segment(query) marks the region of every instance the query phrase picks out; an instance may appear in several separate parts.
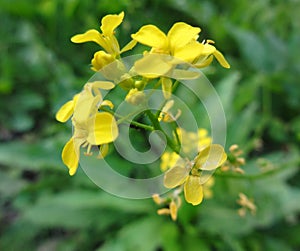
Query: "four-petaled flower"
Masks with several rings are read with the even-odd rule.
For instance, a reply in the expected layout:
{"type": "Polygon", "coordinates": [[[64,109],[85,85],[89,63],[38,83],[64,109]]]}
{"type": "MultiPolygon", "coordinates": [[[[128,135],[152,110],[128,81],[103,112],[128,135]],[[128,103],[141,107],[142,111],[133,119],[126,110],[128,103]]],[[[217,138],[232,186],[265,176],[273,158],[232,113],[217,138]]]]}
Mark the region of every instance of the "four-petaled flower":
{"type": "MultiPolygon", "coordinates": [[[[73,100],[69,101],[60,108],[56,115],[56,117],[59,121],[64,122],[68,120],[73,114],[72,121],[74,129],[73,135],[63,148],[62,155],[62,159],[64,163],[69,169],[69,175],[75,175],[78,166],[80,155],[80,147],[87,147],[86,155],[91,155],[91,148],[93,145],[97,146],[107,144],[115,140],[118,135],[118,128],[114,116],[107,112],[98,112],[98,108],[105,105],[113,108],[113,104],[107,100],[103,100],[99,88],[108,90],[114,87],[113,83],[106,81],[97,81],[93,82],[87,83],[81,93],[74,96],[73,100]]],[[[104,155],[104,153],[100,150],[100,154],[104,155]]]]}
{"type": "Polygon", "coordinates": [[[197,205],[201,203],[203,198],[203,183],[206,181],[204,176],[202,173],[204,171],[213,171],[227,160],[227,156],[222,146],[217,144],[213,144],[205,148],[200,151],[193,161],[188,161],[184,164],[184,160],[180,159],[174,167],[168,170],[165,174],[164,179],[164,183],[165,187],[170,188],[174,188],[184,184],[184,195],[187,202],[193,205],[197,205]],[[202,175],[204,178],[202,182],[202,175]]]}
{"type": "Polygon", "coordinates": [[[124,11],[117,15],[113,14],[107,15],[101,19],[101,24],[101,28],[100,26],[101,33],[95,29],[91,29],[82,34],[75,35],[70,40],[75,43],[94,42],[101,46],[105,50],[101,50],[95,53],[91,63],[92,63],[92,68],[95,72],[114,61],[118,58],[120,54],[131,49],[136,45],[136,41],[132,40],[125,46],[121,50],[117,39],[114,34],[114,30],[122,23],[124,16],[124,11]]]}
{"type": "Polygon", "coordinates": [[[208,40],[201,43],[197,41],[201,29],[198,27],[194,27],[182,22],[177,22],[172,26],[167,35],[154,25],[144,25],[137,33],[132,34],[132,38],[138,42],[152,48],[149,54],[146,54],[144,58],[136,63],[135,67],[138,73],[141,72],[145,74],[163,75],[172,69],[173,65],[185,63],[193,64],[196,67],[202,68],[210,64],[214,56],[222,66],[226,68],[230,68],[230,66],[220,51],[217,50],[215,46],[211,45],[215,42],[208,40]],[[159,56],[156,54],[173,56],[171,58],[159,56]],[[154,60],[158,62],[154,64],[149,64],[149,62],[154,60]]]}

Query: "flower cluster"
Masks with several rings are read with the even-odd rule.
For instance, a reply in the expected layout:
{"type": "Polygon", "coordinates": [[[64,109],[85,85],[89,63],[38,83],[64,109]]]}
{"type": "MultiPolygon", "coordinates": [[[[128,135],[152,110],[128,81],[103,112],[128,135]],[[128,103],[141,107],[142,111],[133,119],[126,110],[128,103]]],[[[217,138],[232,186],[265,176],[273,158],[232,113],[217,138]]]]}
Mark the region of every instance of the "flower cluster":
{"type": "Polygon", "coordinates": [[[245,173],[243,169],[241,168],[244,164],[245,166],[245,158],[244,158],[240,156],[244,153],[243,152],[239,147],[237,144],[235,144],[231,146],[230,145],[228,159],[224,165],[222,165],[221,170],[225,172],[230,171],[238,173],[243,174],[245,173]]]}
{"type": "Polygon", "coordinates": [[[74,96],[72,100],[64,104],[59,110],[56,115],[56,119],[61,122],[65,122],[72,117],[72,124],[74,128],[73,136],[71,138],[66,144],[62,152],[62,159],[64,163],[69,169],[69,174],[74,175],[78,167],[81,146],[88,148],[85,154],[89,155],[92,145],[101,146],[100,149],[99,156],[103,157],[107,151],[107,144],[115,140],[118,135],[118,128],[114,116],[107,112],[99,112],[98,109],[102,106],[108,106],[113,109],[112,101],[103,100],[99,89],[111,89],[115,86],[110,82],[103,82],[99,81],[85,84],[84,88],[80,95],[78,94],[74,96]]]}
{"type": "Polygon", "coordinates": [[[180,158],[175,165],[165,173],[164,181],[164,185],[168,188],[174,188],[179,186],[184,185],[184,195],[187,202],[193,205],[197,205],[201,203],[203,199],[203,184],[210,178],[205,175],[205,171],[214,171],[218,167],[222,165],[226,161],[227,157],[222,146],[215,144],[213,144],[201,150],[195,158],[191,161],[180,158]]]}
{"type": "Polygon", "coordinates": [[[166,188],[173,189],[171,196],[163,199],[158,195],[153,196],[155,203],[168,206],[158,210],[158,214],[169,214],[174,221],[177,217],[177,211],[181,204],[180,194],[184,193],[185,200],[193,205],[199,205],[203,198],[203,192],[207,187],[207,198],[212,194],[209,188],[213,183],[212,172],[226,161],[227,157],[222,145],[214,144],[205,129],[200,129],[196,132],[189,132],[177,125],[177,121],[182,115],[181,109],[175,109],[176,100],[171,97],[181,80],[197,79],[200,73],[191,69],[208,67],[215,58],[223,68],[231,68],[223,55],[214,45],[214,41],[208,40],[198,41],[201,29],[182,22],[176,22],[166,34],[154,25],[143,25],[136,33],[132,34],[128,43],[121,49],[115,30],[122,24],[124,13],[119,14],[107,15],[101,21],[100,31],[92,29],[72,37],[71,41],[75,43],[95,42],[100,46],[100,50],[94,53],[91,63],[91,70],[101,74],[101,80],[91,81],[84,84],[83,90],[62,106],[56,114],[56,119],[63,123],[71,119],[73,127],[73,135],[65,145],[62,152],[62,160],[69,169],[69,174],[74,175],[78,167],[81,148],[86,148],[84,155],[91,155],[93,145],[99,149],[98,158],[104,158],[108,153],[109,143],[115,141],[119,134],[119,124],[128,123],[140,129],[154,131],[160,131],[166,139],[168,148],[161,156],[161,170],[165,171],[164,184],[166,188]],[[148,118],[142,122],[128,121],[127,117],[116,113],[115,108],[116,101],[110,96],[110,100],[104,99],[104,93],[120,87],[124,95],[123,100],[138,110],[141,104],[143,113],[148,118]],[[143,54],[136,58],[131,66],[125,63],[121,55],[139,44],[149,47],[143,54]],[[146,92],[146,90],[155,90],[161,87],[163,93],[159,111],[154,111],[146,107],[153,92],[146,92]],[[169,130],[164,129],[169,125],[169,130]],[[193,151],[197,152],[193,156],[193,151]]]}
{"type": "Polygon", "coordinates": [[[253,215],[255,215],[257,210],[257,208],[255,204],[253,199],[249,199],[244,193],[239,193],[239,199],[237,200],[237,204],[238,204],[242,207],[238,209],[238,213],[240,217],[245,217],[248,211],[253,215]]]}

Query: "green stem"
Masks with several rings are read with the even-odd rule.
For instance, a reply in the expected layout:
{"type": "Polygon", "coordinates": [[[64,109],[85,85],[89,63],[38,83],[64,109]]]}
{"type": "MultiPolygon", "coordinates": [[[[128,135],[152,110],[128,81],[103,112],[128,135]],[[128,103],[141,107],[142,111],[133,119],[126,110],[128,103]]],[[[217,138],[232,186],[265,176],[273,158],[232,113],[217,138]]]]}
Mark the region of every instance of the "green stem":
{"type": "Polygon", "coordinates": [[[242,179],[247,180],[255,180],[260,179],[273,175],[290,168],[294,168],[296,167],[292,164],[297,164],[299,163],[299,159],[297,159],[283,164],[287,166],[285,168],[279,167],[265,171],[261,173],[255,174],[246,174],[228,173],[220,171],[217,171],[215,174],[216,176],[224,178],[242,179]]]}
{"type": "Polygon", "coordinates": [[[124,121],[129,122],[133,123],[132,122],[134,121],[130,121],[129,118],[134,116],[138,114],[140,111],[135,111],[131,113],[130,113],[125,116],[122,116],[115,113],[116,117],[117,117],[119,118],[118,123],[119,124],[123,123],[124,121]]]}
{"type": "MultiPolygon", "coordinates": [[[[150,120],[155,130],[157,130],[161,131],[164,135],[166,137],[168,146],[175,152],[180,155],[181,154],[178,148],[178,147],[172,140],[165,132],[161,127],[158,120],[155,116],[150,110],[146,110],[146,114],[150,120]]],[[[185,157],[184,155],[183,157],[185,157]]]]}
{"type": "Polygon", "coordinates": [[[137,113],[135,112],[130,114],[125,117],[116,113],[115,112],[104,107],[99,108],[103,111],[107,112],[120,119],[116,122],[119,124],[125,121],[135,126],[149,131],[153,131],[154,129],[154,127],[149,125],[145,125],[145,124],[134,121],[127,120],[129,119],[127,118],[137,113]]]}
{"type": "Polygon", "coordinates": [[[172,88],[172,93],[176,91],[178,86],[180,82],[177,80],[176,80],[173,85],[172,88]]]}
{"type": "Polygon", "coordinates": [[[180,145],[181,144],[179,136],[177,130],[177,126],[175,126],[177,125],[173,126],[173,129],[177,143],[178,144],[180,145]]]}
{"type": "Polygon", "coordinates": [[[153,131],[155,130],[153,126],[146,125],[135,121],[132,121],[129,123],[135,126],[149,131],[153,131]]]}

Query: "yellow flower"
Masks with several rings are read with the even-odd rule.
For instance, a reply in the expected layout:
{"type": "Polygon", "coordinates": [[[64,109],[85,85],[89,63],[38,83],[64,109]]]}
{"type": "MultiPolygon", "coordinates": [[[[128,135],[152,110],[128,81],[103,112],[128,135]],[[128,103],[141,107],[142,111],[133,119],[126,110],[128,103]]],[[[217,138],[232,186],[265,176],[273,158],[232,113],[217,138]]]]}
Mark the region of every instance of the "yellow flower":
{"type": "Polygon", "coordinates": [[[141,28],[136,34],[132,34],[132,38],[138,42],[145,45],[152,47],[151,53],[158,53],[170,55],[174,57],[182,60],[188,62],[192,62],[197,55],[194,55],[201,52],[202,45],[196,41],[196,40],[201,29],[197,27],[193,27],[183,22],[179,22],[175,23],[169,31],[167,35],[154,25],[146,25],[141,28]]]}
{"type": "Polygon", "coordinates": [[[172,200],[169,205],[169,208],[166,208],[158,209],[157,212],[158,215],[170,215],[172,220],[175,221],[177,220],[177,215],[179,206],[176,204],[174,200],[172,200]]]}
{"type": "Polygon", "coordinates": [[[170,197],[165,198],[161,198],[158,194],[154,194],[152,197],[155,203],[159,205],[163,204],[167,204],[168,207],[166,208],[162,208],[157,210],[157,214],[160,215],[170,215],[172,220],[175,221],[177,220],[178,209],[179,209],[182,203],[181,204],[181,199],[179,196],[178,191],[175,191],[173,195],[170,197]]]}
{"type": "MultiPolygon", "coordinates": [[[[67,102],[60,108],[56,114],[56,119],[60,122],[65,122],[73,115],[75,107],[78,101],[78,100],[80,96],[80,102],[79,106],[83,106],[85,102],[84,99],[87,100],[91,101],[93,98],[93,92],[98,96],[100,101],[101,101],[102,105],[107,105],[111,107],[112,109],[112,104],[110,101],[106,100],[102,101],[102,97],[101,93],[99,89],[109,90],[113,88],[114,88],[114,84],[108,81],[95,81],[93,82],[88,82],[84,87],[84,91],[80,94],[78,94],[74,95],[73,99],[67,102]]],[[[84,108],[84,106],[82,110],[86,109],[84,108]]],[[[79,110],[79,108],[76,109],[79,110]]]]}
{"type": "Polygon", "coordinates": [[[168,111],[172,108],[172,107],[174,104],[174,100],[170,100],[166,102],[166,103],[162,109],[158,118],[159,121],[168,122],[173,122],[177,120],[180,116],[181,114],[181,110],[179,110],[178,108],[177,113],[175,116],[168,111]]]}
{"type": "Polygon", "coordinates": [[[83,123],[76,123],[75,119],[73,122],[74,128],[74,133],[72,137],[66,144],[63,150],[62,154],[62,158],[64,163],[69,169],[69,174],[74,175],[78,167],[80,152],[80,146],[87,147],[86,155],[90,155],[90,150],[93,145],[97,146],[109,143],[113,141],[117,138],[118,134],[118,129],[117,124],[113,116],[109,113],[105,112],[101,112],[96,114],[83,123]]]}
{"type": "Polygon", "coordinates": [[[99,51],[94,54],[94,58],[92,60],[92,69],[96,71],[100,70],[104,66],[112,62],[117,58],[118,58],[120,54],[131,49],[135,46],[136,42],[133,40],[130,42],[121,50],[117,39],[114,33],[115,29],[122,23],[124,16],[124,11],[119,14],[107,15],[102,18],[100,27],[101,33],[95,29],[91,29],[84,33],[76,35],[71,38],[71,41],[75,43],[94,42],[101,46],[105,51],[99,51]]]}
{"type": "Polygon", "coordinates": [[[180,157],[177,153],[173,152],[164,152],[161,157],[161,162],[160,167],[163,172],[167,170],[172,167],[174,167],[176,163],[180,158],[180,157]]]}
{"type": "Polygon", "coordinates": [[[244,217],[246,214],[248,209],[250,211],[252,215],[255,215],[257,210],[257,208],[255,204],[253,199],[249,199],[244,193],[239,193],[239,200],[238,198],[237,202],[241,207],[242,208],[238,209],[238,214],[242,217],[244,217]]]}
{"type": "Polygon", "coordinates": [[[170,188],[174,188],[183,184],[184,184],[184,192],[185,198],[187,202],[193,205],[197,205],[201,203],[203,199],[203,183],[201,179],[202,171],[212,171],[214,170],[225,162],[227,158],[227,156],[222,146],[217,144],[213,144],[203,149],[202,149],[192,162],[189,162],[185,165],[177,165],[172,168],[165,173],[164,179],[164,183],[165,187],[170,188]]]}
{"type": "Polygon", "coordinates": [[[72,121],[74,132],[72,137],[65,145],[62,152],[62,159],[64,163],[69,169],[69,174],[74,175],[78,167],[81,146],[88,148],[86,154],[90,155],[91,148],[93,145],[97,146],[102,145],[99,155],[102,157],[107,153],[108,149],[105,145],[115,140],[118,135],[118,128],[114,116],[107,112],[98,112],[98,107],[105,105],[113,107],[113,104],[107,100],[103,100],[99,88],[104,89],[111,89],[115,86],[111,82],[101,81],[86,83],[82,92],[73,98],[73,100],[66,103],[58,112],[56,116],[60,121],[65,120],[73,114],[72,121]]]}
{"type": "Polygon", "coordinates": [[[213,192],[211,188],[213,187],[214,183],[214,177],[210,177],[203,185],[203,194],[205,199],[208,199],[213,197],[213,192]]]}
{"type": "Polygon", "coordinates": [[[204,148],[211,144],[212,141],[211,137],[208,136],[208,131],[205,129],[201,128],[199,129],[198,130],[198,151],[199,151],[204,148]]]}
{"type": "MultiPolygon", "coordinates": [[[[136,33],[131,35],[133,39],[142,44],[152,47],[150,53],[163,54],[172,56],[171,58],[165,57],[158,57],[155,64],[140,63],[135,65],[137,72],[141,72],[154,74],[154,73],[163,75],[171,70],[173,65],[184,62],[192,64],[200,68],[209,65],[212,61],[214,56],[223,67],[230,68],[230,66],[220,51],[217,50],[212,44],[214,43],[211,39],[201,43],[197,41],[201,28],[191,26],[183,22],[178,22],[173,25],[167,34],[166,34],[154,25],[145,25],[136,33]]],[[[140,60],[150,61],[146,58],[150,55],[146,54],[145,59],[140,60]]],[[[153,57],[149,59],[153,61],[153,57]]]]}
{"type": "MultiPolygon", "coordinates": [[[[182,151],[187,154],[197,149],[198,151],[199,152],[210,145],[212,141],[211,137],[208,136],[208,132],[206,129],[200,128],[198,129],[198,133],[190,132],[185,131],[183,128],[177,128],[176,132],[180,141],[182,151]]],[[[175,166],[175,165],[178,160],[182,160],[178,154],[174,152],[167,152],[167,151],[162,154],[160,167],[162,171],[165,171],[170,168],[175,166]]],[[[172,99],[166,103],[165,110],[161,111],[163,112],[168,112],[170,104],[169,102],[172,104],[172,99]]],[[[159,120],[163,120],[162,116],[164,115],[160,115],[159,120]]],[[[169,119],[169,115],[164,119],[169,119]]],[[[175,119],[178,115],[178,112],[176,116],[175,114],[175,119]]]]}
{"type": "Polygon", "coordinates": [[[176,132],[180,140],[182,149],[184,153],[189,153],[196,149],[199,151],[204,148],[210,145],[212,140],[211,141],[211,137],[208,136],[208,132],[206,129],[200,128],[197,133],[193,132],[188,132],[186,131],[182,128],[177,128],[176,132]]]}

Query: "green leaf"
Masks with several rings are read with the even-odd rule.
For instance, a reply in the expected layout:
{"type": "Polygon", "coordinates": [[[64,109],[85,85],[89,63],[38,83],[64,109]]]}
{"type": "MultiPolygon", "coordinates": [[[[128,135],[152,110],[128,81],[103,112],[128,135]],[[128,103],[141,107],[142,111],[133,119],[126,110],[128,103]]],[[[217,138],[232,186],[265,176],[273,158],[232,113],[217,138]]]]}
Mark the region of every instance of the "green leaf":
{"type": "Polygon", "coordinates": [[[217,87],[217,91],[222,103],[224,111],[225,111],[226,117],[227,120],[231,118],[234,105],[234,101],[236,97],[236,93],[238,81],[240,80],[240,74],[237,72],[233,72],[230,74],[219,83],[218,83],[217,87]]]}
{"type": "Polygon", "coordinates": [[[238,117],[236,117],[235,121],[231,121],[231,123],[228,127],[227,143],[228,145],[237,144],[235,143],[241,144],[241,142],[247,142],[247,140],[251,132],[255,129],[257,125],[257,121],[255,120],[257,108],[257,103],[253,102],[250,105],[244,109],[238,117]]]}
{"type": "Polygon", "coordinates": [[[263,42],[259,36],[253,32],[249,30],[242,29],[234,26],[230,26],[229,30],[238,43],[239,49],[246,61],[246,64],[252,66],[252,68],[261,71],[265,69],[266,67],[266,59],[267,57],[265,45],[264,46],[263,42]]]}
{"type": "Polygon", "coordinates": [[[116,237],[105,243],[103,247],[101,247],[96,251],[106,251],[115,250],[119,247],[117,243],[122,244],[122,250],[127,251],[136,250],[151,251],[155,251],[160,246],[161,240],[160,232],[161,222],[157,216],[155,217],[149,217],[141,219],[137,219],[137,220],[123,227],[118,233],[116,237]]]}
{"type": "Polygon", "coordinates": [[[60,150],[58,144],[51,139],[41,141],[37,142],[15,141],[0,144],[0,163],[4,165],[10,166],[14,166],[14,168],[24,168],[34,170],[38,170],[44,167],[59,167],[63,166],[63,165],[60,159],[60,150]]]}

